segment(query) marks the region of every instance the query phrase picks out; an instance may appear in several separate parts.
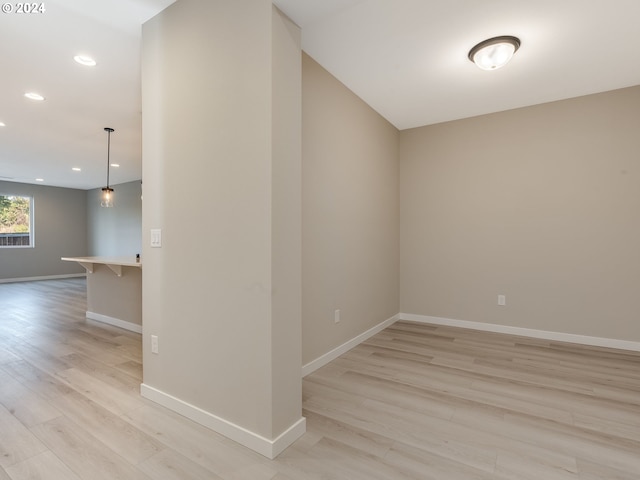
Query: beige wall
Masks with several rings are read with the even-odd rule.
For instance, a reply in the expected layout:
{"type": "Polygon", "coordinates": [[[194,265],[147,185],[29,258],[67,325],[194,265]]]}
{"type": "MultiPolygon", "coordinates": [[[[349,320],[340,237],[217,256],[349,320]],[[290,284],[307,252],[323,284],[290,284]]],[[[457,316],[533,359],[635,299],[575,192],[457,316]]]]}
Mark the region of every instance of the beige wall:
{"type": "Polygon", "coordinates": [[[303,53],[303,183],[303,288],[302,295],[303,317],[303,365],[310,362],[398,313],[399,309],[399,246],[398,131],[308,56],[303,53]],[[335,309],[341,309],[341,323],[334,324],[335,309]]]}
{"type": "Polygon", "coordinates": [[[143,26],[143,304],[144,384],[189,404],[214,417],[270,441],[301,418],[300,339],[300,63],[299,30],[275,10],[269,0],[213,1],[180,0],[143,26]],[[162,228],[163,248],[149,248],[149,229],[162,228]],[[159,355],[152,355],[148,349],[150,334],[159,336],[159,355]],[[195,233],[193,240],[185,241],[183,232],[195,233]]]}
{"type": "Polygon", "coordinates": [[[408,313],[634,341],[640,340],[640,139],[640,86],[626,89],[410,130],[401,132],[401,311],[408,313]],[[497,294],[506,294],[506,307],[497,307],[497,294]]]}
{"type": "Polygon", "coordinates": [[[62,256],[83,256],[87,254],[87,223],[85,191],[74,189],[0,181],[0,195],[33,196],[34,234],[34,248],[0,248],[0,281],[50,276],[83,274],[85,269],[73,262],[60,261],[62,256]]]}

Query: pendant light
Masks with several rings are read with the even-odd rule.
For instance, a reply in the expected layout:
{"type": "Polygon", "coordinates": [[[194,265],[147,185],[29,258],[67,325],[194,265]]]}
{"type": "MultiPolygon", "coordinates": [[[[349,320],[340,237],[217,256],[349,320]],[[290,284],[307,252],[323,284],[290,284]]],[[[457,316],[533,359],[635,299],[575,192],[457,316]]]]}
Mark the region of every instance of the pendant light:
{"type": "Polygon", "coordinates": [[[505,65],[511,59],[513,55],[520,47],[520,41],[517,37],[511,36],[501,36],[488,39],[474,46],[468,54],[468,58],[480,68],[484,70],[495,70],[505,65]]]}
{"type": "Polygon", "coordinates": [[[101,207],[106,207],[106,208],[114,206],[113,201],[113,193],[114,191],[109,185],[110,155],[110,139],[111,133],[115,131],[113,128],[105,127],[104,129],[108,134],[107,164],[107,180],[106,187],[102,188],[102,192],[101,207]]]}

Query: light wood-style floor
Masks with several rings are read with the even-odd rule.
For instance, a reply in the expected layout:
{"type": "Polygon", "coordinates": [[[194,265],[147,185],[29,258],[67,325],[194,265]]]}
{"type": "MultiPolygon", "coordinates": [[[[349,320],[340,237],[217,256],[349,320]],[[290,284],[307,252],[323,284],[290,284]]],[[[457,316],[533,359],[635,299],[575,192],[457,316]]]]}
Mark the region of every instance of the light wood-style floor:
{"type": "Polygon", "coordinates": [[[85,320],[85,280],[73,279],[0,285],[0,480],[201,479],[260,480],[353,479],[522,480],[638,480],[640,476],[640,354],[400,322],[306,378],[303,387],[304,413],[307,418],[307,433],[273,462],[138,396],[141,379],[141,339],[137,334],[85,320]]]}

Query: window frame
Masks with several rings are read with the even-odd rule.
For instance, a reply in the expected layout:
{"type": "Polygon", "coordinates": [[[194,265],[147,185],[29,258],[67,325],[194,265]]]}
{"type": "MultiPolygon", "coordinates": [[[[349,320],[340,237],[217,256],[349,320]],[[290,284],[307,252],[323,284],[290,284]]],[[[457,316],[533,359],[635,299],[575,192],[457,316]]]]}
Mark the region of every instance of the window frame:
{"type": "Polygon", "coordinates": [[[34,210],[34,195],[28,195],[8,193],[0,193],[0,196],[5,197],[18,197],[28,199],[29,203],[29,245],[0,245],[0,249],[20,249],[35,248],[35,230],[34,226],[35,224],[34,217],[35,219],[34,210]]]}

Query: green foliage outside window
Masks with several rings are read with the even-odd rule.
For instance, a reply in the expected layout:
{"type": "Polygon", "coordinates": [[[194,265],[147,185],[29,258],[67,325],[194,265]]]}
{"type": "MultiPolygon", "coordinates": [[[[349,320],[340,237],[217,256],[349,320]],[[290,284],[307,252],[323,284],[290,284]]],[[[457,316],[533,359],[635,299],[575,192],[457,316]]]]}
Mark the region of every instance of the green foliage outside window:
{"type": "Polygon", "coordinates": [[[29,233],[30,229],[30,197],[6,196],[0,195],[0,233],[29,233]]]}

